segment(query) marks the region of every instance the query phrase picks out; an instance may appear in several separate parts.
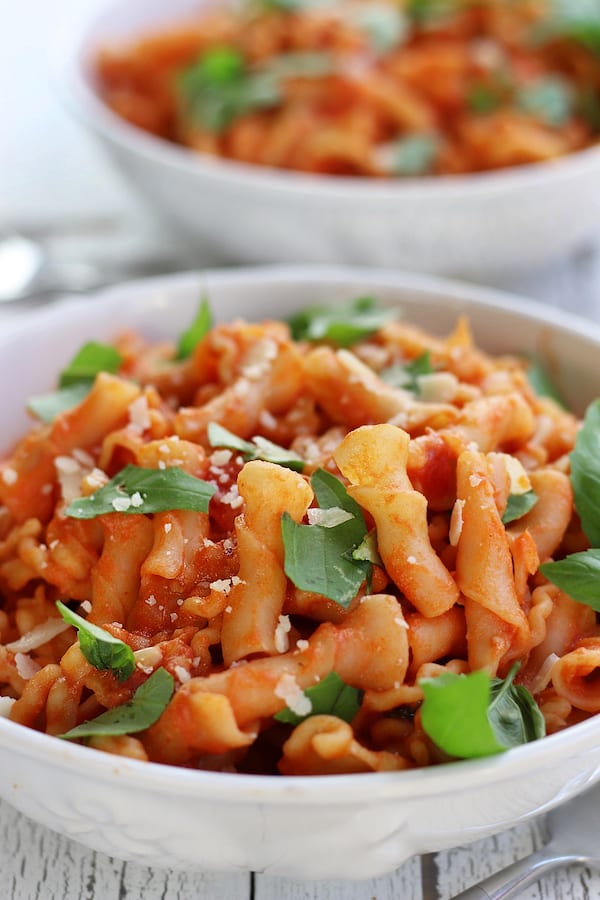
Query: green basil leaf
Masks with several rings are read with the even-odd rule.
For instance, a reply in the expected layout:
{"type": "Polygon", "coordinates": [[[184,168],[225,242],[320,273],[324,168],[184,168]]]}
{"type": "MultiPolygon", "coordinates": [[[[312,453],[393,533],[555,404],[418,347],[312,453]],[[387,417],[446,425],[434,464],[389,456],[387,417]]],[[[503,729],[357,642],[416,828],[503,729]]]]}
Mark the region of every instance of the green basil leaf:
{"type": "Polygon", "coordinates": [[[287,512],[283,515],[281,525],[285,556],[284,567],[286,574],[295,585],[301,589],[319,593],[347,607],[371,571],[370,563],[352,558],[353,551],[359,547],[367,533],[366,523],[360,506],[350,497],[341,481],[321,468],[311,476],[311,483],[321,509],[339,508],[351,514],[351,519],[334,526],[297,524],[287,512]]]}
{"type": "Polygon", "coordinates": [[[395,364],[381,371],[380,375],[381,379],[391,386],[408,390],[417,395],[420,393],[418,378],[422,375],[434,374],[436,370],[432,364],[430,351],[426,351],[406,365],[395,364]]]}
{"type": "Polygon", "coordinates": [[[226,47],[208,49],[195,64],[188,68],[181,74],[177,83],[177,90],[183,112],[190,120],[211,131],[218,133],[228,128],[235,119],[257,109],[273,107],[282,99],[285,79],[297,77],[321,77],[334,71],[334,61],[329,53],[289,53],[272,58],[260,68],[250,69],[239,51],[226,47]]]}
{"type": "Polygon", "coordinates": [[[545,722],[542,712],[531,694],[523,685],[514,685],[514,679],[521,665],[517,662],[512,668],[505,679],[493,679],[491,683],[491,698],[488,713],[488,718],[498,740],[506,748],[515,747],[539,739],[545,735],[545,722]]]}
{"type": "Polygon", "coordinates": [[[365,34],[373,50],[377,53],[384,54],[389,52],[404,42],[408,34],[409,26],[408,20],[401,10],[395,6],[372,2],[356,9],[350,8],[348,12],[352,20],[365,34]]]}
{"type": "Polygon", "coordinates": [[[582,117],[591,128],[596,135],[600,132],[600,93],[592,85],[587,85],[580,89],[577,104],[577,110],[582,117]]]}
{"type": "Polygon", "coordinates": [[[283,466],[296,471],[302,471],[305,465],[304,460],[292,451],[282,447],[260,436],[255,436],[251,442],[244,440],[217,423],[212,422],[208,424],[207,435],[210,446],[227,448],[241,453],[246,461],[259,459],[283,466]]]}
{"type": "Polygon", "coordinates": [[[276,720],[294,725],[298,724],[311,716],[322,714],[335,716],[348,723],[352,721],[360,708],[362,700],[362,691],[346,684],[336,672],[331,672],[318,683],[304,691],[305,696],[311,701],[312,707],[310,712],[303,716],[298,715],[288,708],[281,711],[274,716],[276,720]]]}
{"type": "Polygon", "coordinates": [[[530,511],[535,506],[539,498],[532,489],[522,494],[510,494],[507,503],[502,519],[503,524],[508,524],[511,522],[519,519],[530,511]]]}
{"type": "Polygon", "coordinates": [[[244,58],[240,52],[231,47],[217,47],[206,51],[198,61],[181,73],[176,84],[176,90],[184,115],[202,128],[218,133],[228,128],[235,119],[255,109],[276,105],[280,99],[279,86],[271,79],[252,78],[248,72],[244,58]]]}
{"type": "Polygon", "coordinates": [[[561,560],[547,562],[541,565],[539,571],[550,581],[575,600],[600,612],[600,549],[593,549],[572,554],[561,560]]]}
{"type": "Polygon", "coordinates": [[[56,601],[56,605],[63,619],[78,630],[79,643],[81,651],[86,660],[98,670],[111,670],[120,682],[130,677],[135,670],[135,658],[131,647],[108,632],[83,618],[71,610],[60,601],[56,601]]]}
{"type": "Polygon", "coordinates": [[[210,446],[214,448],[227,448],[241,453],[244,457],[252,459],[257,449],[254,444],[241,438],[216,422],[210,422],[207,427],[207,436],[210,446]]]}
{"type": "Polygon", "coordinates": [[[421,710],[422,727],[435,744],[451,756],[461,758],[478,758],[502,752],[505,748],[498,740],[488,718],[488,711],[491,689],[490,678],[486,671],[478,671],[459,675],[448,672],[434,678],[420,679],[419,684],[425,694],[421,710]]]}
{"type": "Polygon", "coordinates": [[[357,542],[361,541],[367,532],[364,516],[360,506],[348,493],[346,488],[340,479],[323,469],[317,469],[311,477],[311,485],[321,509],[340,508],[351,514],[356,522],[356,528],[357,542]]]}
{"type": "Polygon", "coordinates": [[[281,527],[285,553],[285,573],[299,589],[318,593],[331,599],[346,607],[356,595],[366,577],[366,564],[353,561],[347,557],[355,547],[353,539],[355,528],[354,520],[331,527],[316,525],[297,524],[287,512],[282,515],[281,527]]]}
{"type": "Polygon", "coordinates": [[[47,394],[32,396],[27,403],[28,409],[41,421],[47,423],[52,422],[61,413],[78,405],[88,394],[93,384],[93,380],[81,380],[68,387],[47,394]]]}
{"type": "Polygon", "coordinates": [[[487,115],[496,111],[502,104],[503,98],[495,85],[483,83],[475,83],[469,90],[466,97],[466,104],[469,111],[479,115],[487,115]]]}
{"type": "Polygon", "coordinates": [[[292,317],[289,321],[290,329],[295,340],[328,341],[342,347],[347,347],[376,332],[388,322],[398,318],[399,310],[380,308],[376,300],[370,297],[362,297],[348,303],[329,307],[315,306],[306,308],[292,317]]]}
{"type": "Polygon", "coordinates": [[[196,315],[190,326],[181,335],[178,342],[176,353],[176,360],[182,360],[191,356],[200,341],[209,332],[213,325],[213,319],[208,300],[205,296],[201,301],[196,315]]]}
{"type": "Polygon", "coordinates": [[[600,2],[596,0],[551,0],[549,14],[538,29],[538,37],[544,40],[560,38],[574,41],[581,44],[593,52],[600,55],[600,2]]]}
{"type": "Polygon", "coordinates": [[[83,723],[59,737],[66,739],[75,739],[96,736],[118,736],[136,733],[147,729],[159,719],[170,701],[174,691],[174,678],[162,667],[154,672],[135,692],[131,700],[119,706],[106,711],[96,718],[83,723]]]}
{"type": "Polygon", "coordinates": [[[431,172],[435,164],[439,148],[439,141],[436,135],[428,134],[413,134],[391,142],[383,146],[381,156],[386,160],[384,168],[396,175],[409,177],[421,175],[431,172]]]}
{"type": "MultiPolygon", "coordinates": [[[[456,10],[457,0],[407,0],[406,9],[407,14],[414,25],[418,27],[425,27],[436,23],[439,19],[443,19],[456,10]]],[[[462,5],[459,0],[458,6],[462,5]]]]}
{"type": "Polygon", "coordinates": [[[532,388],[539,397],[547,397],[552,399],[564,409],[566,408],[565,402],[547,372],[541,360],[534,358],[529,363],[527,370],[527,378],[532,388]]]}
{"type": "Polygon", "coordinates": [[[532,696],[521,686],[514,686],[512,682],[519,666],[515,666],[505,680],[493,679],[483,670],[464,675],[445,673],[437,678],[421,679],[419,683],[424,693],[421,715],[422,726],[434,743],[451,756],[462,758],[477,758],[495,754],[543,736],[543,717],[532,696]]]}
{"type": "Polygon", "coordinates": [[[259,6],[266,10],[274,10],[293,13],[298,12],[321,8],[333,5],[336,0],[260,0],[259,6]]]}
{"type": "Polygon", "coordinates": [[[59,387],[65,388],[82,381],[93,382],[96,375],[100,372],[117,373],[122,363],[122,358],[116,348],[112,346],[90,341],[81,348],[68,365],[60,374],[59,387]]]}
{"type": "Polygon", "coordinates": [[[584,422],[577,435],[575,447],[570,456],[571,472],[570,478],[574,494],[574,502],[584,532],[593,547],[600,548],[600,398],[591,403],[586,412],[584,422]]]}
{"type": "Polygon", "coordinates": [[[365,561],[377,566],[384,567],[378,550],[377,535],[376,530],[374,529],[367,534],[359,545],[352,553],[352,559],[359,561],[365,561]]]}
{"type": "Polygon", "coordinates": [[[128,465],[105,485],[89,496],[73,501],[66,510],[66,515],[80,519],[89,519],[109,513],[143,514],[183,509],[207,513],[210,500],[215,491],[214,486],[189,474],[177,467],[171,467],[159,470],[128,465]]]}
{"type": "Polygon", "coordinates": [[[557,128],[564,126],[573,115],[575,98],[572,88],[561,78],[557,76],[549,76],[517,89],[516,96],[516,104],[522,111],[539,119],[549,126],[557,128]]]}

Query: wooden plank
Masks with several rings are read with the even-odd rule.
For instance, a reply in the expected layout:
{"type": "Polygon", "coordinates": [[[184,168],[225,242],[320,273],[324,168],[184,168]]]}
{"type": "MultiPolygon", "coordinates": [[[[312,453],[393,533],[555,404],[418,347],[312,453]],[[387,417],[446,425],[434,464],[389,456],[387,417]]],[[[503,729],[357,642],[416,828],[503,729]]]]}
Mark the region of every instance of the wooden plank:
{"type": "MultiPolygon", "coordinates": [[[[410,860],[394,872],[381,878],[362,881],[331,880],[324,882],[311,882],[266,876],[255,876],[255,889],[254,900],[370,900],[421,900],[422,895],[421,888],[420,861],[417,858],[410,860]]],[[[327,853],[327,848],[323,847],[323,852],[327,853]]]]}
{"type": "Polygon", "coordinates": [[[250,876],[243,874],[224,875],[198,872],[169,872],[123,862],[92,851],[33,822],[13,809],[6,802],[0,802],[0,900],[250,900],[250,876]]]}

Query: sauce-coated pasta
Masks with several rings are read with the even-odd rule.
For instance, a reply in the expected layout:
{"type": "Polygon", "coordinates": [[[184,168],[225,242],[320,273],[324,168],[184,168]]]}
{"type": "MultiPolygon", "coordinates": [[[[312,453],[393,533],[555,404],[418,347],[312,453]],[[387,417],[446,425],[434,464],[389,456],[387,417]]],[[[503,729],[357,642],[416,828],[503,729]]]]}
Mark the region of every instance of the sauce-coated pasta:
{"type": "Polygon", "coordinates": [[[600,128],[600,69],[596,13],[576,13],[581,4],[546,0],[338,0],[253,0],[234,6],[208,6],[191,19],[127,44],[104,47],[95,62],[100,95],[117,114],[144,130],[203,153],[253,164],[323,174],[387,178],[468,173],[549,161],[597,143],[600,128]]]}
{"type": "Polygon", "coordinates": [[[593,606],[578,602],[544,576],[539,565],[589,549],[573,503],[569,461],[582,423],[552,399],[535,394],[521,360],[489,356],[475,346],[464,319],[447,338],[437,337],[391,316],[368,310],[372,328],[359,333],[335,323],[320,336],[293,337],[287,322],[235,322],[209,327],[187,355],[170,343],[152,344],[135,332],[118,336],[113,364],[88,379],[77,403],[64,394],[81,381],[82,358],[61,376],[63,410],[37,397],[30,404],[42,418],[0,464],[0,704],[13,721],[108,752],[180,766],[229,771],[300,775],[399,770],[443,762],[454,756],[437,743],[423,713],[428,684],[480,672],[484,685],[520,685],[514,696],[537,724],[524,740],[567,727],[600,710],[600,632],[593,606]]]}

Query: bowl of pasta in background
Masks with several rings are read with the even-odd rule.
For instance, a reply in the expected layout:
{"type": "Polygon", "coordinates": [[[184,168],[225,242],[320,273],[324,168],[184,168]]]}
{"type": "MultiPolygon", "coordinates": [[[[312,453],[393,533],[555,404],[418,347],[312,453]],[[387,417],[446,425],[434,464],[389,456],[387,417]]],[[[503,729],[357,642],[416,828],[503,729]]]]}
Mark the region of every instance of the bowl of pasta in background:
{"type": "MultiPolygon", "coordinates": [[[[255,165],[188,149],[137,128],[111,110],[101,96],[96,69],[96,57],[101,49],[125,46],[146,34],[167,32],[201,8],[195,0],[176,0],[168,6],[154,0],[132,0],[95,5],[82,26],[68,34],[59,47],[59,83],[68,105],[106,149],[126,177],[194,247],[216,262],[335,263],[399,266],[413,270],[481,278],[506,271],[533,270],[571,252],[596,234],[600,212],[600,148],[594,144],[546,162],[512,166],[487,172],[390,178],[319,174],[255,165]]],[[[417,134],[417,145],[408,147],[410,166],[424,151],[417,134]]],[[[124,109],[130,101],[121,98],[124,109]]],[[[494,134],[493,143],[503,140],[494,134]]]]}
{"type": "MultiPolygon", "coordinates": [[[[146,865],[226,871],[249,870],[306,878],[367,878],[389,871],[414,854],[436,851],[477,840],[546,810],[589,788],[600,776],[600,717],[592,716],[561,731],[488,758],[446,762],[424,768],[316,776],[244,774],[146,762],[61,740],[0,716],[0,795],[27,816],[96,850],[146,865]]],[[[386,306],[401,307],[404,320],[439,336],[450,333],[460,316],[467,316],[477,345],[487,352],[542,356],[565,400],[579,413],[600,391],[599,326],[513,296],[427,277],[365,269],[272,267],[186,274],[117,286],[85,298],[60,302],[3,328],[0,338],[0,379],[12,389],[3,398],[1,457],[5,457],[32,425],[25,411],[28,399],[52,389],[61,368],[86,341],[108,342],[127,329],[157,343],[177,339],[194,316],[200,295],[207,296],[218,322],[283,318],[314,304],[334,304],[370,294],[386,306]]],[[[21,659],[20,677],[33,677],[21,659]]],[[[48,689],[41,686],[39,705],[43,705],[48,689]]],[[[5,487],[14,482],[4,471],[5,487]]],[[[28,646],[18,646],[26,658],[28,646]]],[[[8,648],[0,647],[6,662],[8,648]]]]}

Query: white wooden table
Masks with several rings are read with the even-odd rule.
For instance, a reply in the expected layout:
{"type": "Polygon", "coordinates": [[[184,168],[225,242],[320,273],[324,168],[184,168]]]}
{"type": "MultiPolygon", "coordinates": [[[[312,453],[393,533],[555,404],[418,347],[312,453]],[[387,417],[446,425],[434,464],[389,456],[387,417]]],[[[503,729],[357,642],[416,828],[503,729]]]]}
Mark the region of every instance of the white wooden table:
{"type": "MultiPolygon", "coordinates": [[[[0,800],[0,900],[266,900],[444,900],[465,887],[540,846],[544,836],[543,822],[528,823],[500,836],[424,859],[423,867],[415,858],[391,875],[366,882],[301,882],[262,876],[164,872],[127,864],[88,850],[37,825],[0,800]]],[[[0,145],[0,225],[14,223],[33,224],[76,218],[107,217],[124,222],[124,234],[135,234],[134,242],[149,247],[157,240],[158,224],[140,205],[75,123],[67,117],[53,95],[44,66],[45,48],[59,12],[71,13],[92,0],[21,0],[2,4],[2,24],[0,28],[0,100],[3,124],[0,145]]],[[[502,286],[549,304],[556,305],[600,321],[600,221],[597,246],[585,247],[573,260],[558,262],[552,270],[517,280],[507,277],[502,286]]],[[[582,868],[559,872],[523,893],[523,900],[600,900],[600,875],[582,868]]],[[[0,308],[0,328],[16,312],[0,308]]]]}

